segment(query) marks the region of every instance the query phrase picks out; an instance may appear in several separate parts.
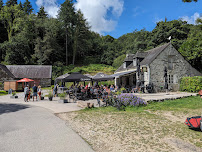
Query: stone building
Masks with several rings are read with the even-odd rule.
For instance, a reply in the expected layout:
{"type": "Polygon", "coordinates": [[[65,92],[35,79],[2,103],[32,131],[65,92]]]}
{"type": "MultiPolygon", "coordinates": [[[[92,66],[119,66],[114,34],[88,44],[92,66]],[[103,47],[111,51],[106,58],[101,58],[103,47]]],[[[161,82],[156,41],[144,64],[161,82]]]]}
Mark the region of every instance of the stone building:
{"type": "Polygon", "coordinates": [[[33,79],[36,84],[37,85],[41,85],[43,87],[51,86],[52,72],[52,66],[48,65],[6,65],[7,69],[14,75],[15,79],[19,80],[23,78],[28,78],[33,79]]]}
{"type": "Polygon", "coordinates": [[[15,77],[8,69],[5,65],[0,64],[0,90],[3,90],[3,85],[4,81],[8,80],[12,80],[16,78],[15,77]]]}
{"type": "Polygon", "coordinates": [[[169,91],[170,90],[175,91],[179,90],[179,81],[182,77],[187,76],[202,76],[202,74],[190,65],[178,51],[173,47],[171,43],[167,43],[167,44],[155,48],[145,52],[138,52],[135,54],[127,54],[127,55],[122,65],[116,70],[114,75],[115,79],[115,84],[120,86],[123,87],[136,87],[139,80],[142,78],[144,83],[143,85],[145,86],[149,84],[153,84],[155,93],[156,92],[158,92],[162,90],[164,85],[165,85],[164,70],[166,66],[167,70],[169,91]],[[138,60],[140,64],[140,67],[141,73],[138,77],[138,60]]]}

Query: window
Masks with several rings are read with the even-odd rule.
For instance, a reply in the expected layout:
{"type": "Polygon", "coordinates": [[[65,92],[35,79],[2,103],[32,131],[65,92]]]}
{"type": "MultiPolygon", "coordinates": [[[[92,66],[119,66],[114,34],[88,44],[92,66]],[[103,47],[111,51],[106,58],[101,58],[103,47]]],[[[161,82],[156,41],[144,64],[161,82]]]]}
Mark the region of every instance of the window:
{"type": "Polygon", "coordinates": [[[173,75],[169,75],[168,80],[169,83],[173,83],[173,75]]]}
{"type": "Polygon", "coordinates": [[[168,68],[169,70],[173,70],[173,57],[174,56],[170,55],[168,57],[168,68]]]}

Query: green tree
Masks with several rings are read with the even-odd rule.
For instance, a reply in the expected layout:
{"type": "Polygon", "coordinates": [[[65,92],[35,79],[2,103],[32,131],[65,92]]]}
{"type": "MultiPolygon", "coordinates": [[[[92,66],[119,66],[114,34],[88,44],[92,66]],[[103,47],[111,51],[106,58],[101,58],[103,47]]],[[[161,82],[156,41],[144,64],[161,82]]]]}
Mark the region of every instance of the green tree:
{"type": "Polygon", "coordinates": [[[23,6],[21,2],[21,0],[19,4],[21,10],[23,10],[23,6]]]}
{"type": "Polygon", "coordinates": [[[72,64],[74,65],[76,61],[76,57],[78,52],[79,52],[78,56],[82,55],[80,54],[85,54],[85,53],[88,48],[88,43],[87,41],[89,33],[89,27],[80,10],[75,14],[75,21],[74,19],[75,24],[73,36],[73,51],[72,64]]]}
{"type": "Polygon", "coordinates": [[[0,11],[3,7],[3,0],[0,0],[0,11]]]}
{"type": "Polygon", "coordinates": [[[33,10],[31,3],[30,4],[29,0],[26,0],[23,4],[23,9],[27,15],[31,14],[33,10]]]}
{"type": "Polygon", "coordinates": [[[17,0],[7,0],[6,5],[6,6],[10,7],[11,6],[17,5],[17,0]]]}
{"type": "Polygon", "coordinates": [[[193,66],[200,71],[202,71],[202,40],[202,25],[198,25],[194,27],[193,27],[191,31],[190,32],[188,39],[183,43],[179,49],[179,51],[192,65],[193,66]]]}
{"type": "Polygon", "coordinates": [[[45,12],[44,7],[45,6],[41,6],[39,12],[37,13],[37,17],[40,18],[45,18],[49,15],[45,12]]]}
{"type": "Polygon", "coordinates": [[[44,20],[44,24],[45,30],[46,31],[44,36],[42,40],[40,37],[37,37],[35,44],[35,52],[33,56],[33,59],[39,64],[54,64],[54,62],[61,61],[63,54],[61,54],[61,47],[58,43],[57,37],[59,36],[59,30],[60,30],[58,25],[59,23],[56,19],[52,18],[48,19],[48,18],[44,20]]]}
{"type": "Polygon", "coordinates": [[[187,39],[188,35],[189,32],[192,25],[188,25],[186,21],[177,20],[174,20],[165,22],[162,21],[157,23],[157,24],[154,30],[152,30],[151,44],[154,44],[153,48],[164,43],[168,43],[169,42],[168,37],[170,36],[172,37],[172,41],[175,48],[178,49],[185,40],[187,39]]]}
{"type": "Polygon", "coordinates": [[[75,9],[74,9],[72,0],[64,0],[66,1],[62,4],[61,5],[58,15],[58,19],[61,23],[61,27],[63,30],[65,34],[65,43],[66,59],[66,64],[67,66],[69,62],[68,59],[68,50],[72,49],[70,48],[71,46],[68,48],[68,43],[69,45],[68,41],[71,42],[73,38],[72,36],[72,32],[75,25],[74,21],[75,15],[75,9]]]}
{"type": "Polygon", "coordinates": [[[20,28],[23,28],[22,24],[20,24],[24,22],[22,18],[20,18],[24,16],[23,10],[22,12],[19,5],[15,5],[13,6],[11,5],[10,7],[6,6],[3,7],[0,12],[0,19],[3,23],[5,28],[6,28],[8,35],[8,39],[10,42],[12,35],[13,37],[14,33],[20,30],[20,28]]]}
{"type": "Polygon", "coordinates": [[[117,69],[118,68],[122,65],[125,58],[126,58],[126,54],[124,54],[114,59],[112,66],[117,69]]]}

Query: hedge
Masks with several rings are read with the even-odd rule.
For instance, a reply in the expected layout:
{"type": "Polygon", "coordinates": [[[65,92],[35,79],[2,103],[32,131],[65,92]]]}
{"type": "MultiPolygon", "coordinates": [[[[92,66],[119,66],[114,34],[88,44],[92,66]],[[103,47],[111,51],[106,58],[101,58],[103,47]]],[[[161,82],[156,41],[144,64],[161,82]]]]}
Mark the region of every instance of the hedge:
{"type": "Polygon", "coordinates": [[[193,77],[183,77],[180,82],[180,91],[193,92],[200,92],[198,91],[202,90],[202,76],[195,76],[193,77]]]}

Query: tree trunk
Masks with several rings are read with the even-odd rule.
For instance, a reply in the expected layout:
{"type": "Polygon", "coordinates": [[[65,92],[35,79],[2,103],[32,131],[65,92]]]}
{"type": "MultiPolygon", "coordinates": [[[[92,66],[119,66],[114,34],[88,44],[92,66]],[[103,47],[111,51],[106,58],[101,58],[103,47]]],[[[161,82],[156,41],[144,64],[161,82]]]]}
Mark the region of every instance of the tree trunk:
{"type": "Polygon", "coordinates": [[[77,49],[78,38],[77,35],[77,29],[75,32],[74,40],[73,53],[73,59],[72,63],[74,66],[75,62],[75,61],[77,49]]]}
{"type": "Polygon", "coordinates": [[[66,28],[66,67],[68,64],[68,57],[67,44],[68,43],[67,40],[67,26],[66,28]]]}

